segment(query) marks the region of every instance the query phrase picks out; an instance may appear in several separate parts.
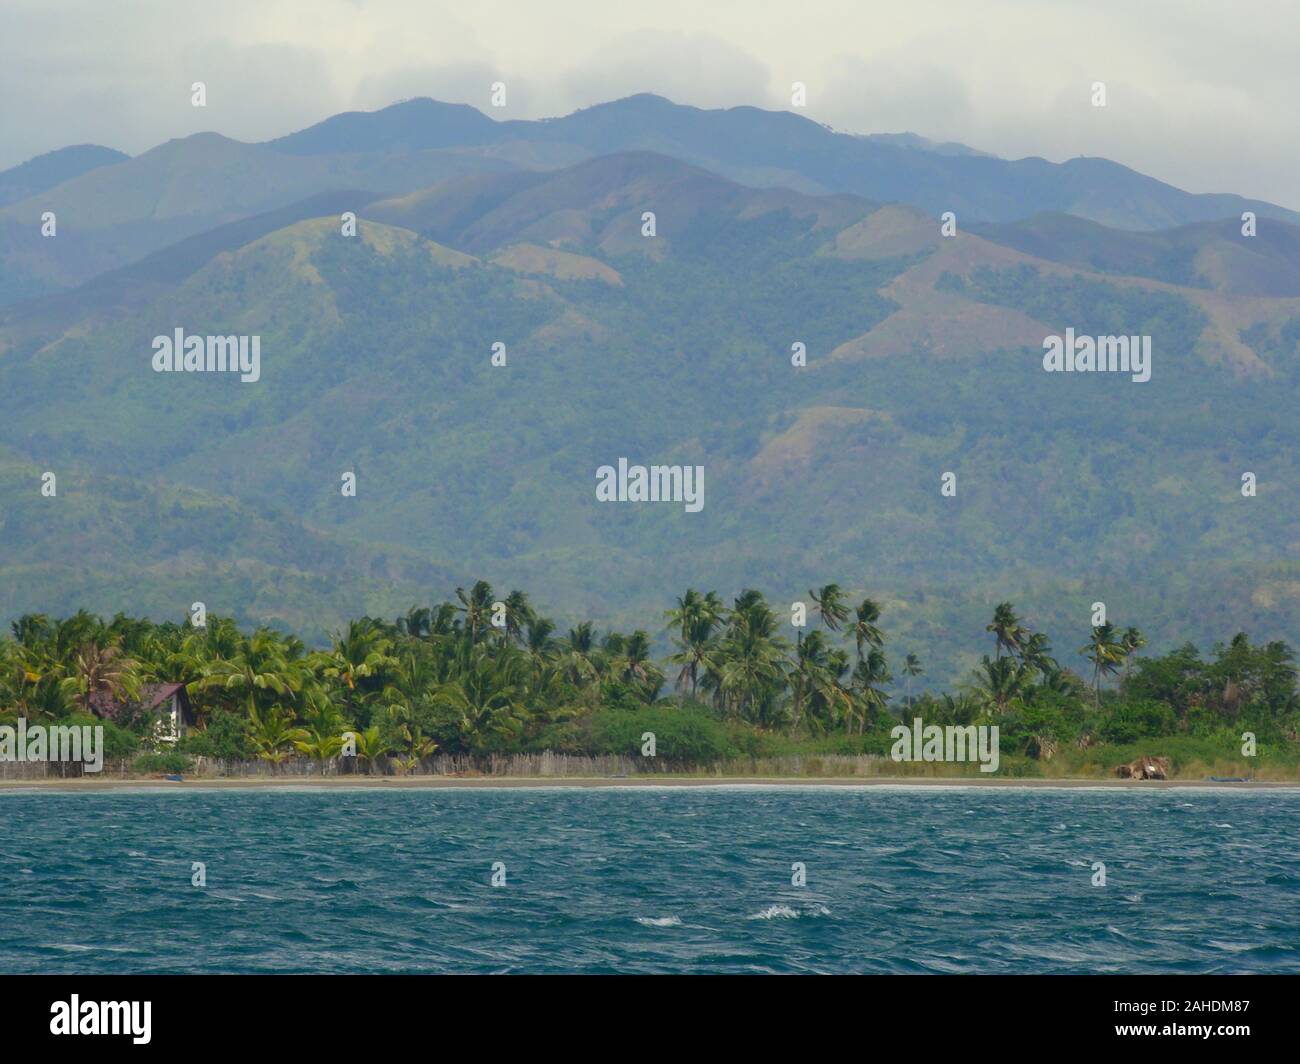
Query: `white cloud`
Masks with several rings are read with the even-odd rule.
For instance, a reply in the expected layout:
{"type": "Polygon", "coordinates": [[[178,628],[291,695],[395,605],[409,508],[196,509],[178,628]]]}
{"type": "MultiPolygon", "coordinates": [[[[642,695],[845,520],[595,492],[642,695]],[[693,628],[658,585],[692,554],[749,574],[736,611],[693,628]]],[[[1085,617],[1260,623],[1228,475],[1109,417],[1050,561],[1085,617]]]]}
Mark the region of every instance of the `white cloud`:
{"type": "Polygon", "coordinates": [[[472,6],[415,0],[139,0],[4,0],[0,35],[0,168],[68,143],[91,141],[138,153],[166,139],[208,128],[248,141],[277,136],[346,108],[376,108],[401,97],[428,95],[485,108],[491,80],[508,82],[511,117],[540,117],[646,90],[697,106],[785,106],[791,80],[809,84],[809,116],[855,132],[913,131],[935,139],[954,139],[1009,157],[1102,155],[1194,191],[1234,191],[1300,207],[1300,90],[1300,7],[1289,0],[1237,0],[1230,4],[1117,0],[916,0],[888,6],[821,0],[771,6],[755,0],[668,0],[614,5],[604,0],[480,0],[472,6]],[[189,107],[189,84],[207,80],[210,104],[205,113],[189,107]],[[1089,106],[1088,85],[1106,80],[1111,101],[1103,112],[1089,106]]]}

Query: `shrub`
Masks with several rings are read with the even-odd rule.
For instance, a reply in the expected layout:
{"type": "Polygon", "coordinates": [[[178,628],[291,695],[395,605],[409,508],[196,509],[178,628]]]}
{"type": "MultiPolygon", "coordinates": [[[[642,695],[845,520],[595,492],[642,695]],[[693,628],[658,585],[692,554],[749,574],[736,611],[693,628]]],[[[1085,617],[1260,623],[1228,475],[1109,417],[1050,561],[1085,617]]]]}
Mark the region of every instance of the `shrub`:
{"type": "Polygon", "coordinates": [[[1172,708],[1164,702],[1146,699],[1121,703],[1115,706],[1101,723],[1099,734],[1106,742],[1121,743],[1132,743],[1143,737],[1149,738],[1171,735],[1175,729],[1176,719],[1172,708]]]}
{"type": "Polygon", "coordinates": [[[80,712],[59,723],[68,726],[103,727],[103,757],[107,760],[118,760],[127,758],[137,750],[139,745],[139,736],[111,721],[103,720],[80,712]]]}
{"type": "Polygon", "coordinates": [[[131,772],[139,774],[179,774],[189,771],[192,763],[190,758],[181,752],[167,752],[165,753],[147,753],[137,757],[131,766],[131,772]]]}
{"type": "Polygon", "coordinates": [[[248,740],[246,720],[242,713],[226,710],[218,710],[211,715],[205,730],[193,732],[177,743],[175,752],[225,760],[252,760],[254,752],[248,740]]]}
{"type": "Polygon", "coordinates": [[[592,743],[590,734],[576,723],[571,721],[547,724],[525,745],[525,752],[532,753],[550,752],[578,756],[590,756],[593,752],[592,743]]]}
{"type": "Polygon", "coordinates": [[[738,756],[742,753],[731,740],[724,725],[709,711],[695,708],[652,705],[629,710],[617,709],[599,709],[590,719],[593,753],[640,756],[644,732],[655,734],[657,757],[671,763],[708,764],[738,756]]]}

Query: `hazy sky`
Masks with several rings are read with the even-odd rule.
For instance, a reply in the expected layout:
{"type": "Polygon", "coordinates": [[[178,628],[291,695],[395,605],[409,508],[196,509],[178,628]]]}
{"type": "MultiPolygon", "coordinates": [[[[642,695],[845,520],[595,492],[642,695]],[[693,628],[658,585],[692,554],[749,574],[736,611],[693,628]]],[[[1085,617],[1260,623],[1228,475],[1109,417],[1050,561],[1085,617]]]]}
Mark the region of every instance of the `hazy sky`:
{"type": "Polygon", "coordinates": [[[171,137],[211,129],[242,140],[260,140],[300,128],[340,110],[369,109],[421,94],[478,106],[498,118],[554,115],[635,92],[652,91],[692,105],[788,107],[791,81],[808,84],[807,116],[853,133],[912,131],[934,138],[959,140],[1006,157],[1103,155],[1192,191],[1230,191],[1300,208],[1300,7],[1298,0],[907,0],[891,4],[857,0],[526,0],[466,0],[0,0],[0,169],[65,144],[93,141],[135,154],[171,137]],[[506,81],[509,105],[503,112],[487,106],[490,84],[506,81]],[[190,84],[199,79],[208,85],[208,108],[190,107],[190,84]],[[1090,85],[1106,82],[1108,107],[1091,107],[1090,85]]]}

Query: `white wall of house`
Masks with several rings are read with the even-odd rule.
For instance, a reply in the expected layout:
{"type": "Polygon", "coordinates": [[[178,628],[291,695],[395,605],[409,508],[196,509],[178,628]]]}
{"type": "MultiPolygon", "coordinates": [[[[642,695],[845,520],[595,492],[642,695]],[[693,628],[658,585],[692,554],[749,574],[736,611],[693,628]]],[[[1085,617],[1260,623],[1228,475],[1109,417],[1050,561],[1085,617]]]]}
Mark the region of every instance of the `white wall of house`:
{"type": "Polygon", "coordinates": [[[156,709],[157,719],[154,726],[154,735],[156,742],[173,743],[184,736],[186,730],[180,708],[178,695],[173,694],[168,700],[160,704],[156,709]]]}

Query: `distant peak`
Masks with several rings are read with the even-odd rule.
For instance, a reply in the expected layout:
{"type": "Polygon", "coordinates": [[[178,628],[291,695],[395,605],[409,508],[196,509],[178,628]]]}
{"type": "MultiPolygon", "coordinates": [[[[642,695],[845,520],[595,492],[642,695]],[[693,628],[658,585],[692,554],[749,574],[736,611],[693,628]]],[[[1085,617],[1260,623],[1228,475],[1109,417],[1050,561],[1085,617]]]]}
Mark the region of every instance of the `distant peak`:
{"type": "Polygon", "coordinates": [[[604,104],[598,104],[594,106],[650,106],[673,107],[682,106],[661,95],[648,92],[643,92],[616,99],[604,104]]]}
{"type": "Polygon", "coordinates": [[[180,152],[191,151],[195,148],[214,148],[243,144],[214,131],[201,131],[181,137],[172,138],[144,153],[139,159],[159,153],[166,154],[180,152]]]}
{"type": "Polygon", "coordinates": [[[10,169],[0,172],[0,208],[96,169],[128,161],[130,157],[113,149],[91,144],[79,144],[58,149],[38,155],[10,169]]]}
{"type": "Polygon", "coordinates": [[[398,147],[414,150],[474,144],[495,135],[499,124],[471,105],[441,101],[428,97],[415,97],[393,103],[376,111],[350,111],[334,115],[300,131],[266,142],[274,150],[295,154],[344,153],[398,147]]]}
{"type": "Polygon", "coordinates": [[[382,108],[368,112],[347,112],[354,114],[375,114],[401,110],[416,111],[431,111],[442,110],[449,111],[482,113],[479,109],[470,104],[439,100],[428,96],[418,96],[398,100],[382,108]]]}
{"type": "Polygon", "coordinates": [[[123,161],[131,157],[126,154],[104,146],[93,144],[78,144],[55,149],[32,157],[4,172],[10,174],[63,163],[88,163],[97,166],[123,161]]]}

